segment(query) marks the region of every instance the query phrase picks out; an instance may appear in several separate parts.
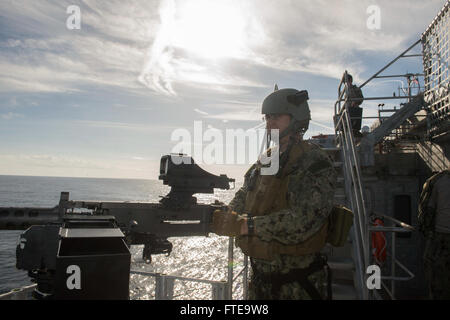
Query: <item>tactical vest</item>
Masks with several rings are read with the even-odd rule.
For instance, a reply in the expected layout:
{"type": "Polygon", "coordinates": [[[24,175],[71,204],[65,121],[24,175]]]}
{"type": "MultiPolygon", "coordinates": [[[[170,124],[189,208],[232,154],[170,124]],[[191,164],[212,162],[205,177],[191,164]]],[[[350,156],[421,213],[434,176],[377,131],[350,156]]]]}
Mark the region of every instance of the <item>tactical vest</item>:
{"type": "Polygon", "coordinates": [[[428,205],[433,189],[434,185],[439,178],[446,174],[450,175],[450,171],[448,169],[434,175],[427,180],[424,185],[421,193],[420,198],[418,209],[418,228],[425,236],[430,236],[434,233],[435,229],[435,224],[436,212],[435,208],[431,209],[428,205]]]}
{"type": "MultiPolygon", "coordinates": [[[[250,180],[248,183],[248,191],[246,197],[244,213],[251,213],[252,216],[261,216],[289,208],[288,203],[287,194],[289,179],[289,175],[298,169],[299,158],[314,147],[304,141],[291,146],[286,164],[281,167],[278,175],[261,175],[260,172],[261,167],[260,163],[250,169],[246,176],[250,180]]],[[[244,254],[255,258],[267,260],[274,260],[278,254],[296,256],[300,256],[319,252],[325,245],[328,240],[339,246],[346,241],[349,228],[349,218],[351,227],[353,216],[348,214],[349,210],[342,207],[335,207],[333,211],[338,214],[331,214],[329,220],[328,218],[318,232],[303,242],[295,245],[286,245],[274,240],[269,242],[260,240],[256,235],[252,236],[243,236],[236,239],[236,245],[241,248],[244,254]],[[342,231],[342,217],[346,218],[344,224],[347,231],[342,231]],[[343,217],[341,214],[342,212],[346,213],[343,217]]]]}

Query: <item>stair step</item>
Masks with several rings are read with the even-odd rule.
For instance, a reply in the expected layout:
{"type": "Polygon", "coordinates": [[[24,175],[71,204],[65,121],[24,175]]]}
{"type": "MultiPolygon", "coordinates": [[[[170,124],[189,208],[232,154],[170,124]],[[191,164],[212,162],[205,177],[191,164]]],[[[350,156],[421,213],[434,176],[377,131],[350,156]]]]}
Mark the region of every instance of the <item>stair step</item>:
{"type": "Polygon", "coordinates": [[[336,204],[346,205],[346,200],[347,198],[345,194],[341,193],[335,193],[333,199],[336,203],[337,202],[336,204]]]}
{"type": "Polygon", "coordinates": [[[332,275],[333,283],[345,284],[349,284],[353,285],[354,281],[354,271],[345,269],[346,270],[336,269],[331,269],[332,275]]]}
{"type": "Polygon", "coordinates": [[[332,271],[333,282],[338,282],[353,283],[353,280],[355,272],[355,265],[352,256],[352,244],[348,241],[344,246],[340,247],[333,247],[332,252],[328,257],[328,264],[332,271]]]}
{"type": "Polygon", "coordinates": [[[345,190],[343,186],[339,186],[335,188],[335,195],[345,195],[345,190]]]}
{"type": "MultiPolygon", "coordinates": [[[[376,177],[362,177],[362,181],[365,182],[371,182],[378,181],[378,178],[376,177]]],[[[344,181],[344,177],[342,176],[338,176],[337,178],[337,182],[339,183],[343,183],[344,181]]]]}
{"type": "MultiPolygon", "coordinates": [[[[338,249],[333,247],[333,251],[332,255],[328,257],[328,264],[332,270],[347,270],[354,271],[355,269],[354,261],[353,260],[348,249],[344,246],[342,251],[337,253],[336,249],[338,249]]],[[[347,246],[349,247],[352,245],[348,244],[347,246]]]]}
{"type": "Polygon", "coordinates": [[[353,249],[352,244],[349,240],[341,247],[333,247],[333,251],[332,258],[330,258],[330,261],[337,262],[347,262],[353,261],[352,258],[352,253],[353,249]]]}
{"type": "Polygon", "coordinates": [[[327,243],[325,245],[320,252],[328,257],[332,255],[333,251],[333,248],[331,244],[327,243]]]}
{"type": "Polygon", "coordinates": [[[332,286],[333,300],[356,300],[357,298],[356,292],[354,287],[351,285],[340,284],[332,283],[332,286]]]}
{"type": "Polygon", "coordinates": [[[322,149],[322,150],[330,152],[339,151],[342,149],[339,147],[325,147],[323,148],[322,149]]]}
{"type": "Polygon", "coordinates": [[[347,270],[354,271],[354,265],[353,261],[349,262],[343,262],[345,261],[340,262],[338,261],[334,262],[332,261],[328,261],[328,264],[332,270],[347,270]]]}
{"type": "Polygon", "coordinates": [[[344,162],[337,161],[335,162],[333,162],[333,167],[335,168],[342,167],[343,163],[344,162]]]}

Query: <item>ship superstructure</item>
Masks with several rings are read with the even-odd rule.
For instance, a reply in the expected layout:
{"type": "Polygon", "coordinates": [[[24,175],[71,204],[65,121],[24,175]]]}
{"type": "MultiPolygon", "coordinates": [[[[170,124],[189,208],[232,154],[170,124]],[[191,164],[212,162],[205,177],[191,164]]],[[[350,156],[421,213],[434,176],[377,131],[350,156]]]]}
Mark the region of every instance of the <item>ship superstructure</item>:
{"type": "Polygon", "coordinates": [[[380,79],[405,79],[409,87],[398,94],[389,94],[379,97],[365,97],[364,101],[379,101],[377,121],[370,131],[363,132],[362,137],[355,137],[352,132],[350,106],[352,99],[349,95],[348,72],[344,73],[338,89],[338,98],[335,104],[335,116],[336,148],[326,148],[334,158],[341,173],[340,184],[335,201],[352,209],[355,214],[355,219],[348,245],[341,250],[331,249],[330,263],[335,271],[335,289],[342,291],[342,298],[377,299],[421,299],[426,297],[426,292],[422,264],[424,240],[416,228],[419,197],[425,180],[435,173],[449,168],[450,131],[449,93],[450,89],[449,72],[449,61],[450,1],[443,8],[419,39],[360,86],[361,89],[370,82],[380,79]],[[402,74],[389,74],[389,68],[401,59],[418,59],[417,72],[402,74]],[[367,280],[373,265],[380,267],[382,288],[378,290],[368,289],[367,280]],[[377,237],[385,237],[386,248],[379,248],[371,242],[377,237]],[[376,250],[386,250],[387,254],[385,261],[376,261],[376,250]],[[384,222],[384,226],[373,224],[377,218],[384,222]],[[390,102],[400,102],[394,107],[385,107],[390,102]],[[421,53],[411,54],[421,44],[421,53]]]}

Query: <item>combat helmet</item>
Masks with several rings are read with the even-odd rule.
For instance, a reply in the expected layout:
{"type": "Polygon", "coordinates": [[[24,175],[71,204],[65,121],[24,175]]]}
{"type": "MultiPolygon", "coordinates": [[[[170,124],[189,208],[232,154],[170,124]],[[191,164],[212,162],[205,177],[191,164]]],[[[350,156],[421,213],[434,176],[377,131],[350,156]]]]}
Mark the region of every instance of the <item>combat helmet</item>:
{"type": "Polygon", "coordinates": [[[275,91],[265,98],[262,105],[262,114],[290,114],[292,117],[290,124],[279,136],[280,139],[291,132],[303,134],[307,131],[311,117],[309,107],[307,101],[309,99],[307,90],[298,91],[300,90],[288,88],[278,90],[277,86],[275,86],[275,91]]]}

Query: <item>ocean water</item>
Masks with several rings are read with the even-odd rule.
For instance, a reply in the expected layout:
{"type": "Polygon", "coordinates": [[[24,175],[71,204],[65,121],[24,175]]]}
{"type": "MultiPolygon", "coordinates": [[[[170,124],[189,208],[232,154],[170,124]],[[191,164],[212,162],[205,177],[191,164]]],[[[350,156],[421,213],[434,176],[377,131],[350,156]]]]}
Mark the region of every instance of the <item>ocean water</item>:
{"type": "MultiPolygon", "coordinates": [[[[160,196],[167,194],[170,188],[162,184],[162,181],[153,180],[108,179],[12,176],[0,176],[0,207],[18,206],[52,207],[58,204],[61,190],[70,192],[70,199],[79,200],[126,201],[157,202],[160,196]]],[[[212,280],[227,280],[228,252],[228,239],[211,233],[209,237],[182,237],[168,238],[173,244],[173,249],[170,256],[160,255],[154,255],[151,264],[144,263],[142,259],[142,246],[132,246],[130,250],[132,254],[132,269],[143,271],[163,273],[173,275],[212,280]]],[[[26,272],[15,268],[15,252],[18,238],[22,231],[0,231],[0,293],[8,292],[12,289],[31,284],[26,272]]],[[[180,281],[175,281],[174,292],[174,299],[211,299],[211,285],[180,281]]],[[[130,299],[154,299],[154,278],[137,275],[130,275],[130,299]]],[[[215,199],[227,203],[232,199],[236,190],[215,190],[215,194],[196,194],[199,203],[212,203],[215,199]]],[[[243,265],[243,256],[239,249],[234,249],[234,273],[239,272],[243,265]]],[[[242,299],[242,282],[239,278],[234,284],[233,299],[242,299]]]]}

